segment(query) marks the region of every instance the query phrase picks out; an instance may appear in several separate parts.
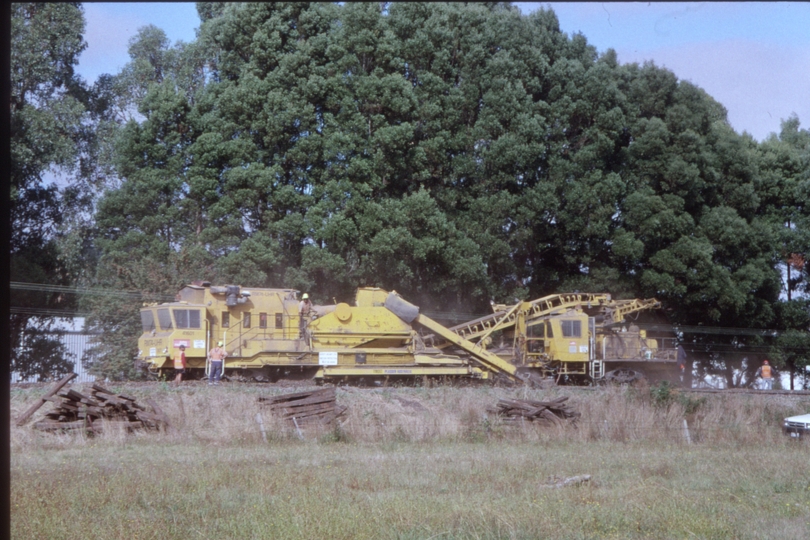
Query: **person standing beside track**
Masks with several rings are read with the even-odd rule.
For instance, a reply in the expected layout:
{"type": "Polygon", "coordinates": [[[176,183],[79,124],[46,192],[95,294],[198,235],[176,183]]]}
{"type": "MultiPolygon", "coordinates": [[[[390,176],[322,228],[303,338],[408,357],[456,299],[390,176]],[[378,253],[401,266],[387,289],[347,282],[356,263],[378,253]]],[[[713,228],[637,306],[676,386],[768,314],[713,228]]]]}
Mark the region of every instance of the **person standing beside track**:
{"type": "Polygon", "coordinates": [[[227,355],[226,351],[222,348],[223,344],[223,341],[218,341],[217,346],[211,349],[208,354],[210,361],[209,377],[208,384],[211,385],[218,385],[223,371],[223,363],[227,355]]]}
{"type": "Polygon", "coordinates": [[[175,376],[174,383],[177,384],[181,383],[183,373],[185,372],[186,365],[187,365],[185,353],[185,345],[180,345],[179,350],[174,357],[174,366],[175,376]]]}
{"type": "Polygon", "coordinates": [[[767,359],[763,361],[763,365],[757,370],[757,375],[760,376],[763,382],[763,390],[773,390],[773,372],[768,360],[767,359]]]}

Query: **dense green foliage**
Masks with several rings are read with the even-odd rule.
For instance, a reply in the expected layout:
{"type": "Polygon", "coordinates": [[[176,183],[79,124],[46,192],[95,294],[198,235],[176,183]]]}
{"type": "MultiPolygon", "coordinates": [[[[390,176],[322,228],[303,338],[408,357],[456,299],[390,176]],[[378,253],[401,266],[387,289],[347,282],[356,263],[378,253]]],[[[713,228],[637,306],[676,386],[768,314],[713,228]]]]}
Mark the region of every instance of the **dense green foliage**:
{"type": "MultiPolygon", "coordinates": [[[[621,65],[612,49],[600,55],[582,35],[566,36],[550,9],[524,16],[507,3],[344,3],[198,3],[201,25],[195,42],[171,46],[160,28],[146,27],[130,42],[131,62],[118,75],[102,78],[95,87],[110,122],[119,121],[112,152],[120,182],[109,186],[97,206],[94,244],[101,254],[93,283],[109,289],[143,291],[146,299],[172,293],[194,278],[253,287],[294,287],[311,293],[316,301],[348,300],[358,285],[395,289],[425,309],[468,314],[485,312],[490,300],[508,301],[570,290],[607,291],[618,297],[657,297],[667,305],[672,322],[691,325],[808,329],[779,304],[783,270],[789,267],[788,300],[807,292],[808,200],[810,193],[810,135],[795,117],[785,121],[782,132],[761,144],[730,129],[724,108],[701,89],[652,63],[621,65]]],[[[107,362],[99,371],[127,377],[138,326],[135,305],[108,298],[89,306],[92,326],[114,332],[99,347],[107,362]]],[[[712,358],[713,350],[698,337],[691,347],[712,358]]]]}
{"type": "MultiPolygon", "coordinates": [[[[75,3],[57,4],[12,4],[9,143],[10,147],[9,175],[11,236],[9,265],[11,281],[70,285],[77,277],[76,259],[68,260],[71,242],[76,252],[82,251],[80,226],[87,199],[87,192],[79,182],[68,182],[66,188],[61,190],[47,180],[48,175],[56,171],[75,178],[85,177],[94,153],[94,134],[86,128],[92,105],[90,93],[72,71],[78,56],[85,47],[82,35],[84,24],[81,8],[75,3]]],[[[11,290],[11,369],[24,376],[57,376],[71,369],[63,347],[48,335],[40,332],[23,334],[32,322],[41,329],[52,326],[55,316],[74,305],[73,299],[52,292],[11,290]]]]}

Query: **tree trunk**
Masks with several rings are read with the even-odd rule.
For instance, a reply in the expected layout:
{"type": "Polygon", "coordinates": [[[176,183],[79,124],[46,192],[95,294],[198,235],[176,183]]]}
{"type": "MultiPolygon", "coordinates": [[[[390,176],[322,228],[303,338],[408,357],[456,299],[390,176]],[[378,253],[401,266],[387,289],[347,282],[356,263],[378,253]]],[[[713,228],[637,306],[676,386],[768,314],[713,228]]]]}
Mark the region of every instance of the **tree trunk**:
{"type": "Polygon", "coordinates": [[[725,358],[723,361],[724,370],[723,370],[726,388],[735,388],[734,379],[734,370],[730,360],[725,358]]]}
{"type": "Polygon", "coordinates": [[[795,366],[792,361],[789,363],[790,371],[790,390],[793,391],[794,389],[795,366]]]}
{"type": "Polygon", "coordinates": [[[693,388],[694,384],[694,375],[693,375],[695,367],[695,363],[694,359],[690,359],[686,361],[686,366],[685,381],[684,381],[686,388],[693,388]]]}

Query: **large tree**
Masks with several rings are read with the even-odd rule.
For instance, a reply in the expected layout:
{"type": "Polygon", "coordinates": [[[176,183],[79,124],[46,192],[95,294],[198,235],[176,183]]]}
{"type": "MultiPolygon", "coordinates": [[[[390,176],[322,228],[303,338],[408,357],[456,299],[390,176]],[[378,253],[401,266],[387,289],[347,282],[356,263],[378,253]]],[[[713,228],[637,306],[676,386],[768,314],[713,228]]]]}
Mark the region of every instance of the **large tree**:
{"type": "MultiPolygon", "coordinates": [[[[81,213],[87,210],[87,192],[72,180],[88,171],[94,150],[93,136],[88,124],[88,106],[92,106],[91,93],[73,72],[77,58],[86,45],[83,40],[84,21],[79,3],[16,3],[11,7],[10,138],[10,210],[11,214],[10,277],[12,282],[60,285],[71,285],[77,271],[60,248],[60,238],[65,236],[66,224],[79,222],[81,213]],[[54,180],[61,176],[64,180],[61,187],[54,180]]],[[[70,369],[64,349],[47,334],[26,332],[34,326],[41,330],[47,329],[59,315],[70,316],[75,305],[74,297],[29,287],[27,291],[14,287],[11,299],[11,368],[25,376],[57,376],[70,369]]]]}
{"type": "MultiPolygon", "coordinates": [[[[194,43],[171,46],[158,28],[143,28],[130,45],[131,63],[106,86],[114,96],[115,108],[127,121],[116,142],[116,167],[122,183],[105,194],[98,211],[100,261],[97,284],[167,296],[191,279],[307,289],[317,300],[345,299],[360,285],[391,287],[428,309],[473,314],[486,310],[490,300],[504,301],[572,290],[606,291],[621,297],[655,296],[665,302],[675,323],[765,328],[778,319],[780,235],[774,216],[784,203],[801,214],[801,181],[789,202],[778,200],[782,171],[760,165],[773,151],[759,152],[757,142],[730,129],[724,108],[701,89],[653,63],[622,65],[612,49],[601,54],[581,35],[565,36],[553,12],[542,9],[526,17],[507,3],[277,3],[199,3],[201,27],[194,43]]],[[[130,319],[108,317],[110,306],[98,311],[95,324],[137,330],[134,305],[130,319]]],[[[787,228],[806,231],[806,222],[787,228]]]]}
{"type": "Polygon", "coordinates": [[[773,134],[760,145],[760,169],[758,193],[762,200],[759,210],[763,217],[771,222],[775,231],[774,238],[774,249],[783,280],[781,301],[777,306],[776,328],[780,331],[772,350],[772,357],[776,362],[776,366],[789,371],[792,390],[796,373],[806,373],[806,367],[810,362],[810,307],[807,259],[810,255],[810,152],[810,131],[800,128],[799,119],[794,115],[782,122],[780,134],[773,134]]]}

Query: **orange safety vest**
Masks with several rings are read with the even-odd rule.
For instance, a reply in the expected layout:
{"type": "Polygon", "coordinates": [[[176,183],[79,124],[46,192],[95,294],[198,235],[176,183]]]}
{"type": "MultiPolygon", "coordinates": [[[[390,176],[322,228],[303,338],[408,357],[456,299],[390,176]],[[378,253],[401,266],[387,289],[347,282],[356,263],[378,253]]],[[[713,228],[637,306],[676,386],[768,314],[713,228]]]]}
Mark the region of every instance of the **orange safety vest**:
{"type": "Polygon", "coordinates": [[[174,358],[174,369],[185,369],[186,365],[186,360],[185,353],[184,351],[176,354],[174,358]]]}
{"type": "Polygon", "coordinates": [[[771,366],[769,365],[763,365],[761,368],[761,374],[763,378],[772,378],[771,366]]]}

